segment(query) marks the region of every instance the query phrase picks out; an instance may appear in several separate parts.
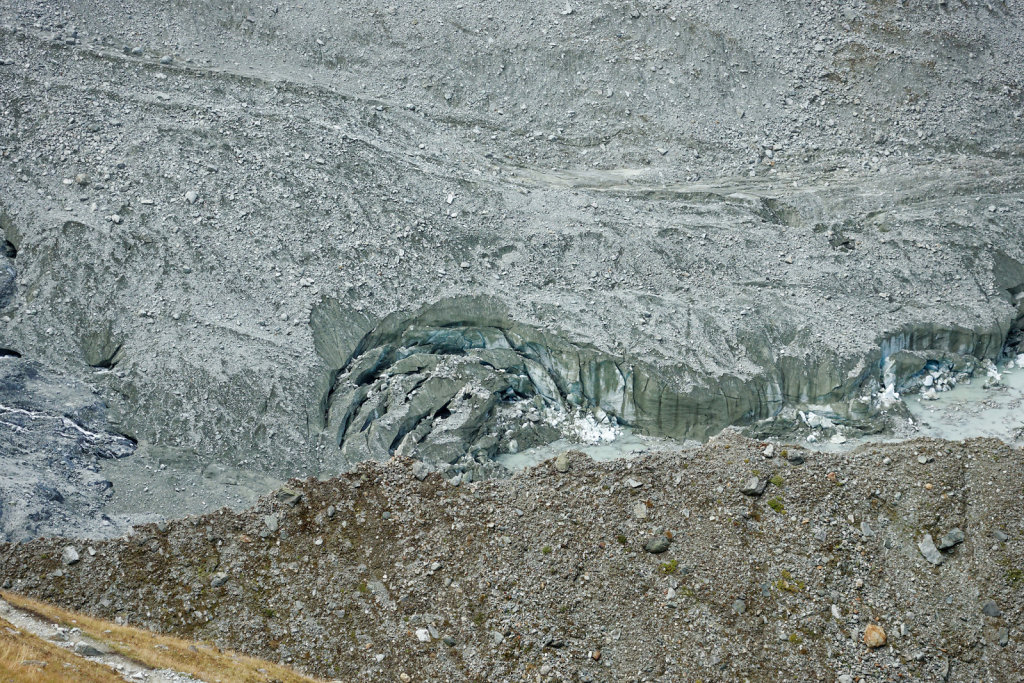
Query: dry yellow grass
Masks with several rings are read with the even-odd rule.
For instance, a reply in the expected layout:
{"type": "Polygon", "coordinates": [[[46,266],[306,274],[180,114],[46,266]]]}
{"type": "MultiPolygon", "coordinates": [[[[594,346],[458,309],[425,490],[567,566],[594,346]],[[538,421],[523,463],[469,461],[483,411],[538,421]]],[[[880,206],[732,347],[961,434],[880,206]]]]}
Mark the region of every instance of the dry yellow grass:
{"type": "Polygon", "coordinates": [[[107,621],[72,612],[29,598],[12,593],[0,592],[0,596],[12,605],[64,626],[80,628],[83,634],[102,642],[121,655],[155,669],[170,669],[188,674],[211,683],[317,683],[317,679],[305,676],[280,665],[224,650],[206,644],[189,641],[107,621]]]}
{"type": "Polygon", "coordinates": [[[78,681],[82,683],[123,683],[123,679],[106,666],[79,657],[62,648],[32,634],[19,630],[0,617],[0,683],[64,683],[68,681],[78,681]]]}

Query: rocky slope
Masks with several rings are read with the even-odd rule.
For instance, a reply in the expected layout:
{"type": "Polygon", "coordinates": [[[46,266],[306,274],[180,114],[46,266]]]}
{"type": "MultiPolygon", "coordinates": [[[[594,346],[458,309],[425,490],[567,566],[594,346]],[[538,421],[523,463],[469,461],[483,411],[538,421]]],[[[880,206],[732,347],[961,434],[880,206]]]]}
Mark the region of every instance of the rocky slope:
{"type": "Polygon", "coordinates": [[[1024,476],[1020,452],[994,440],[951,442],[921,440],[841,454],[815,454],[793,446],[779,450],[726,433],[699,450],[645,455],[634,460],[595,463],[571,454],[509,478],[453,486],[434,474],[419,478],[406,459],[366,465],[334,481],[298,481],[244,513],[226,511],[137,529],[127,537],[88,544],[50,538],[0,547],[0,571],[7,587],[78,609],[292,663],[311,673],[347,680],[636,680],[1015,681],[1024,663],[1020,633],[1024,562],[1024,476]],[[62,559],[69,542],[81,558],[72,564],[62,559]]]}

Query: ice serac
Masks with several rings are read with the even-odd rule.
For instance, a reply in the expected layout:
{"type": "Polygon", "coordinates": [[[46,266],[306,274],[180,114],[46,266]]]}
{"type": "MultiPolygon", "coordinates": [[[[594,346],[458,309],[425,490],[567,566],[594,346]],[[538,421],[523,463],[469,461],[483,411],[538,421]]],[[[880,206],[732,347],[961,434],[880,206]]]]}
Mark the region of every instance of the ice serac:
{"type": "Polygon", "coordinates": [[[557,439],[559,416],[584,413],[653,435],[704,440],[728,425],[748,424],[777,415],[785,406],[825,405],[840,422],[873,417],[880,407],[866,398],[883,390],[888,380],[904,389],[927,368],[941,362],[968,373],[982,360],[999,356],[1011,327],[1009,319],[974,329],[923,325],[886,334],[870,354],[843,358],[837,354],[777,355],[775,349],[752,346],[745,351],[762,364],[759,372],[710,376],[680,364],[659,365],[609,353],[556,332],[517,322],[501,300],[480,296],[447,299],[412,312],[395,312],[374,323],[362,312],[349,311],[338,300],[324,299],[311,316],[316,347],[327,368],[323,381],[322,446],[333,454],[334,466],[344,467],[361,460],[386,458],[395,453],[486,475],[495,456],[557,439]]]}

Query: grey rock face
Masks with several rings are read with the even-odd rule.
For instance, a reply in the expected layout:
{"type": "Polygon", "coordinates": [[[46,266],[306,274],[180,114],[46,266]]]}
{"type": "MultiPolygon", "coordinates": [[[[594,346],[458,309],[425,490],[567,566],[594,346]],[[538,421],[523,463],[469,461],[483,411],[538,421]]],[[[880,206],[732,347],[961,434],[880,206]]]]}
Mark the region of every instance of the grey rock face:
{"type": "Polygon", "coordinates": [[[14,259],[4,254],[5,250],[0,247],[0,312],[9,306],[14,299],[16,291],[16,283],[17,273],[14,259]]]}

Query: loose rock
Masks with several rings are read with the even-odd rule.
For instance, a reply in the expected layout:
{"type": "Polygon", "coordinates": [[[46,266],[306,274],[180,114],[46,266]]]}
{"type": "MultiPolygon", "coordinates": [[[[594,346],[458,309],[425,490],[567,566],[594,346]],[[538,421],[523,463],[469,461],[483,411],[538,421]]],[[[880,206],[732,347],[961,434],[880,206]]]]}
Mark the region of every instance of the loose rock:
{"type": "Polygon", "coordinates": [[[63,550],[61,556],[61,560],[64,565],[73,565],[79,562],[80,558],[78,551],[72,546],[66,546],[63,550]]]}
{"type": "Polygon", "coordinates": [[[885,645],[887,640],[886,634],[880,625],[873,624],[869,624],[865,629],[863,640],[866,646],[873,649],[881,647],[885,645]]]}
{"type": "Polygon", "coordinates": [[[740,489],[743,494],[756,497],[762,495],[766,489],[768,483],[767,479],[754,477],[747,480],[740,489]]]}
{"type": "Polygon", "coordinates": [[[646,552],[654,554],[659,554],[668,550],[671,542],[667,535],[662,534],[652,538],[645,544],[644,548],[646,552]]]}
{"type": "Polygon", "coordinates": [[[562,453],[556,457],[554,465],[555,469],[560,473],[564,473],[568,471],[570,467],[570,463],[569,458],[567,453],[562,453]]]}
{"type": "Polygon", "coordinates": [[[937,547],[940,550],[946,550],[951,548],[964,542],[965,538],[964,533],[958,528],[954,528],[948,532],[941,538],[937,547]]]}
{"type": "Polygon", "coordinates": [[[1002,611],[993,600],[988,600],[983,603],[982,612],[985,616],[997,618],[1002,616],[1002,611]]]}
{"type": "Polygon", "coordinates": [[[918,546],[921,553],[925,558],[929,562],[936,566],[940,565],[944,562],[945,558],[938,550],[935,545],[931,534],[926,534],[923,539],[919,542],[918,546]]]}

